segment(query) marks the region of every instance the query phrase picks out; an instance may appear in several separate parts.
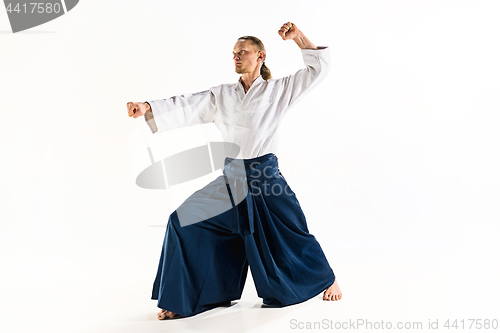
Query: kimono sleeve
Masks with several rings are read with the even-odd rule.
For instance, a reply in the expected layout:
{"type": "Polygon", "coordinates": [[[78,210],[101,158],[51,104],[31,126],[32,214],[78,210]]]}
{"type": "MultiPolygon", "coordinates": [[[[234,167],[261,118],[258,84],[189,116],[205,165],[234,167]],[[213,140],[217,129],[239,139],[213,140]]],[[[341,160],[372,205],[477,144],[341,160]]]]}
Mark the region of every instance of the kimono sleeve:
{"type": "Polygon", "coordinates": [[[153,133],[161,133],[173,129],[207,123],[215,121],[215,116],[217,109],[215,96],[211,89],[205,91],[177,96],[174,96],[167,99],[163,99],[147,101],[151,106],[151,113],[145,113],[145,119],[150,128],[153,133]]]}
{"type": "Polygon", "coordinates": [[[288,109],[295,105],[301,98],[321,81],[325,78],[329,71],[330,67],[330,59],[329,48],[325,46],[318,46],[318,49],[301,49],[304,62],[306,67],[287,77],[282,78],[283,90],[283,101],[287,109],[288,109]]]}

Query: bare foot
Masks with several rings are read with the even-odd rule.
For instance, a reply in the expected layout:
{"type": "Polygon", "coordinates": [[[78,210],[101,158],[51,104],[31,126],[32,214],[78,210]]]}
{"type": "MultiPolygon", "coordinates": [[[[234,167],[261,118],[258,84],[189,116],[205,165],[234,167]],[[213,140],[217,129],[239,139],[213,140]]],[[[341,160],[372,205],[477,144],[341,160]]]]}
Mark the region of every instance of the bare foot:
{"type": "Polygon", "coordinates": [[[176,314],[170,311],[164,310],[162,309],[157,315],[158,320],[172,319],[173,318],[177,315],[176,314]]]}
{"type": "Polygon", "coordinates": [[[325,291],[323,296],[323,300],[340,300],[342,297],[342,293],[337,283],[337,279],[335,277],[335,280],[333,284],[325,291]]]}

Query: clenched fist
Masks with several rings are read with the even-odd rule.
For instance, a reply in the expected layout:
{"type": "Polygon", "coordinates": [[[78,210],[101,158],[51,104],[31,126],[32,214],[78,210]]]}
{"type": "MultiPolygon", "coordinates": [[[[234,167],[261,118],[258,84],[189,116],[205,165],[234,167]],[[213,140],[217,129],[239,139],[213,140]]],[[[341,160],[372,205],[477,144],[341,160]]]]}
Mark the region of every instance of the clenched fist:
{"type": "Polygon", "coordinates": [[[284,40],[292,39],[296,37],[298,35],[299,31],[299,29],[293,23],[289,22],[288,22],[284,24],[278,32],[278,33],[282,38],[284,40]]]}
{"type": "Polygon", "coordinates": [[[142,103],[140,102],[136,103],[132,102],[128,102],[127,104],[128,116],[130,117],[137,118],[144,115],[146,112],[151,110],[150,104],[146,103],[142,103]]]}

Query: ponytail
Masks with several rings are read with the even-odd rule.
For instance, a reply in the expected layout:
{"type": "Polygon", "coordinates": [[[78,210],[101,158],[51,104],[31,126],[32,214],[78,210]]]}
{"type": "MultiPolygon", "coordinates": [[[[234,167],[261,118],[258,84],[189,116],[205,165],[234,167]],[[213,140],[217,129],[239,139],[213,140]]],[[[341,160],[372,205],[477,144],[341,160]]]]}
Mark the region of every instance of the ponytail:
{"type": "Polygon", "coordinates": [[[270,69],[265,65],[265,62],[263,62],[261,67],[260,69],[260,73],[263,79],[267,81],[268,80],[272,77],[270,69]]]}

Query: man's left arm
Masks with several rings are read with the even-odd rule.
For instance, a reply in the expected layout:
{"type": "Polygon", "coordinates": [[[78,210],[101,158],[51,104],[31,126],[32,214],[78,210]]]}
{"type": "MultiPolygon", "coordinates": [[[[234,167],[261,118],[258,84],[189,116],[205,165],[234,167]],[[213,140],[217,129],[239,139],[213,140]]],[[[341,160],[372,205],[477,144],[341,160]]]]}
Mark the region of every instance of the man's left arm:
{"type": "Polygon", "coordinates": [[[283,40],[293,39],[301,50],[304,62],[306,67],[287,77],[283,78],[284,92],[283,97],[288,105],[288,108],[293,105],[307,92],[318,83],[324,79],[329,71],[330,65],[330,61],[329,48],[325,46],[318,47],[314,44],[291,22],[286,22],[278,32],[283,40]]]}
{"type": "Polygon", "coordinates": [[[297,45],[302,49],[319,49],[296,27],[297,26],[290,22],[286,22],[281,28],[278,32],[284,41],[290,39],[294,40],[297,45]]]}

